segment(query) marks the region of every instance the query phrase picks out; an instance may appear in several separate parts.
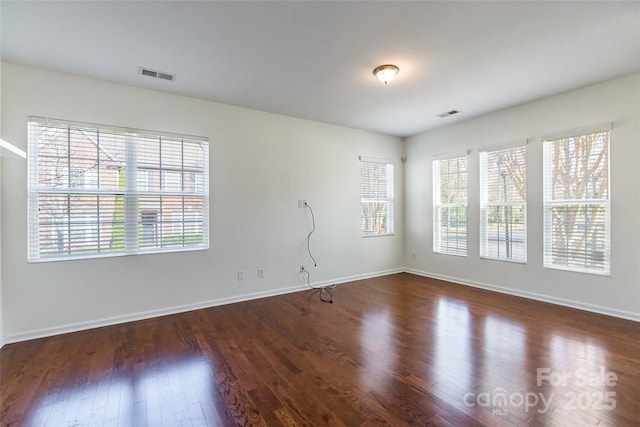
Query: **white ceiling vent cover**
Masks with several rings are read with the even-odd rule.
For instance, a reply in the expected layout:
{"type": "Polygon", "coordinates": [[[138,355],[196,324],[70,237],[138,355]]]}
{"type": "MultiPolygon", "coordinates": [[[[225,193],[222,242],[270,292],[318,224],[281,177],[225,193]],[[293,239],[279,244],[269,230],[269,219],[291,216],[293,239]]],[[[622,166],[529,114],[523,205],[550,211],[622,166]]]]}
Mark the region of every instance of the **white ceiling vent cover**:
{"type": "Polygon", "coordinates": [[[175,74],[168,73],[150,69],[146,68],[140,68],[140,73],[141,75],[150,77],[164,80],[173,81],[175,80],[175,74]]]}
{"type": "Polygon", "coordinates": [[[448,117],[452,115],[458,114],[460,111],[456,109],[452,109],[452,110],[438,114],[437,117],[443,118],[448,117]]]}

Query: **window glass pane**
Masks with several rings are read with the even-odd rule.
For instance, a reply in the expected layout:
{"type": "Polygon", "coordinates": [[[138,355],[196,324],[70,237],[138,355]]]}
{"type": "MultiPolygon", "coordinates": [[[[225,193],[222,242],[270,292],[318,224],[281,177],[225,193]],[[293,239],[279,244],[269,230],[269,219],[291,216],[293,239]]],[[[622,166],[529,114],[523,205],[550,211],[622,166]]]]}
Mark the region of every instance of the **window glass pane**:
{"type": "Polygon", "coordinates": [[[178,192],[182,191],[182,173],[179,171],[168,171],[164,170],[162,173],[162,189],[169,192],[178,192]]]}
{"type": "Polygon", "coordinates": [[[98,173],[98,185],[100,189],[107,190],[114,190],[122,187],[119,181],[119,171],[124,170],[125,164],[125,135],[120,133],[101,132],[98,130],[96,138],[99,148],[97,152],[98,163],[97,167],[98,173]]]}
{"type": "Polygon", "coordinates": [[[38,169],[38,185],[42,187],[49,187],[53,188],[68,187],[69,183],[68,172],[69,174],[69,155],[68,132],[65,126],[52,126],[43,129],[37,128],[36,138],[35,144],[37,144],[38,159],[37,165],[38,169]]]}
{"type": "Polygon", "coordinates": [[[387,210],[387,201],[375,201],[363,200],[361,204],[362,212],[362,228],[363,234],[386,234],[387,210]]]}
{"type": "Polygon", "coordinates": [[[595,269],[605,271],[605,258],[607,225],[606,206],[593,204],[591,205],[565,205],[553,206],[548,209],[551,223],[551,247],[550,260],[553,265],[577,268],[595,269]]]}
{"type": "Polygon", "coordinates": [[[608,199],[608,132],[598,132],[590,134],[561,139],[553,141],[550,146],[553,164],[551,179],[551,200],[560,200],[608,199]]]}
{"type": "Polygon", "coordinates": [[[163,137],[161,141],[161,169],[182,169],[183,164],[182,159],[183,159],[182,152],[182,139],[169,138],[163,137]]]}
{"type": "Polygon", "coordinates": [[[526,146],[523,146],[488,152],[485,152],[486,158],[484,167],[485,167],[487,183],[487,200],[489,203],[502,202],[526,202],[526,146]]]}
{"type": "Polygon", "coordinates": [[[481,256],[492,258],[522,261],[526,261],[526,237],[525,206],[489,206],[481,214],[486,228],[484,240],[484,246],[481,251],[481,256]]]}
{"type": "MultiPolygon", "coordinates": [[[[123,227],[123,217],[119,218],[115,211],[115,196],[107,195],[89,195],[41,194],[38,198],[38,205],[40,209],[37,226],[38,226],[39,254],[43,257],[49,257],[111,252],[118,247],[118,238],[117,231],[118,227],[123,227]]],[[[119,245],[123,247],[122,238],[119,245]]]]}
{"type": "Polygon", "coordinates": [[[436,209],[438,227],[434,231],[438,236],[438,248],[437,252],[456,255],[466,255],[467,239],[467,230],[466,207],[440,207],[436,209]]]}

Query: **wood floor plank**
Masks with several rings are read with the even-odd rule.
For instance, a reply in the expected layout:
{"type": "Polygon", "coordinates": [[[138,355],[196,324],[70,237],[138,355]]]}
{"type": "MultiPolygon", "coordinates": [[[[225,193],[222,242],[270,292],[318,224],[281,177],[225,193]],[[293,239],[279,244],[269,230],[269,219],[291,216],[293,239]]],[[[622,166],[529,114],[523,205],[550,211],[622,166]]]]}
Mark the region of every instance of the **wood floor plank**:
{"type": "Polygon", "coordinates": [[[312,290],[8,345],[0,351],[0,426],[253,426],[419,426],[470,427],[485,426],[640,427],[640,323],[614,318],[403,273],[344,284],[333,289],[333,304],[322,303],[312,290]],[[615,384],[601,382],[600,375],[616,375],[615,384]],[[548,376],[541,381],[540,371],[565,380],[555,384],[548,376]],[[601,398],[606,394],[613,405],[603,408],[601,398]]]}

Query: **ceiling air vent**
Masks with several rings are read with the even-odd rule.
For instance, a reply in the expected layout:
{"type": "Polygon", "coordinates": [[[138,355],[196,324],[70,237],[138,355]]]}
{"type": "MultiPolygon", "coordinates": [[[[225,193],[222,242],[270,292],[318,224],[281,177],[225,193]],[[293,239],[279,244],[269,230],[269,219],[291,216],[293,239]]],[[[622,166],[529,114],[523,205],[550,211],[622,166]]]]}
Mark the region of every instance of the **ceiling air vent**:
{"type": "Polygon", "coordinates": [[[145,68],[140,68],[140,74],[144,76],[166,80],[171,81],[175,80],[175,75],[173,74],[167,73],[145,68]]]}
{"type": "Polygon", "coordinates": [[[458,114],[460,111],[456,109],[454,109],[437,115],[437,117],[444,118],[448,117],[452,115],[458,114]]]}

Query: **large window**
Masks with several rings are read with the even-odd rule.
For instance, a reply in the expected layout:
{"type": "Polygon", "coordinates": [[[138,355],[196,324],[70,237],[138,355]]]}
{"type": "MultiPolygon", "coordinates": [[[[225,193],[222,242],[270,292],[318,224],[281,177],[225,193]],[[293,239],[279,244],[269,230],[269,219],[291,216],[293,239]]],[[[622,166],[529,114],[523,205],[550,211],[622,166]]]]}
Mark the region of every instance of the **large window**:
{"type": "Polygon", "coordinates": [[[30,262],[159,252],[204,249],[208,248],[208,143],[206,139],[35,118],[30,118],[28,125],[29,134],[28,209],[28,258],[30,262]]]}
{"type": "Polygon", "coordinates": [[[360,168],[361,188],[361,236],[389,235],[394,233],[393,206],[393,164],[388,161],[382,160],[361,158],[360,168]]]}
{"type": "Polygon", "coordinates": [[[480,213],[481,217],[480,228],[480,257],[526,262],[527,257],[526,247],[527,243],[526,216],[526,145],[521,146],[480,152],[480,213]]]}
{"type": "Polygon", "coordinates": [[[578,133],[570,136],[544,138],[544,266],[548,267],[599,274],[610,274],[610,213],[609,190],[609,132],[607,128],[598,130],[578,133]]]}
{"type": "Polygon", "coordinates": [[[433,160],[433,204],[434,208],[433,217],[433,250],[438,253],[467,256],[467,159],[466,155],[452,158],[433,160]]]}

